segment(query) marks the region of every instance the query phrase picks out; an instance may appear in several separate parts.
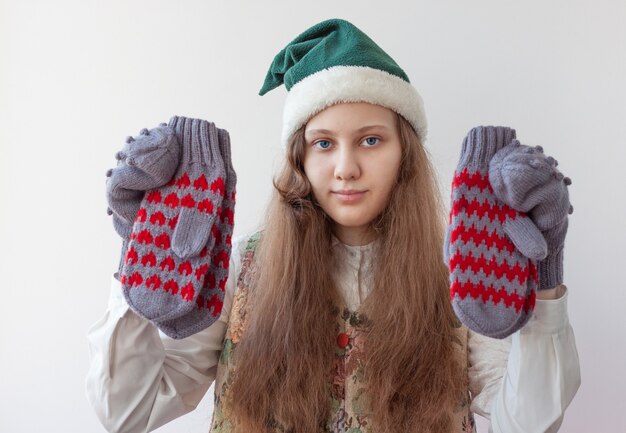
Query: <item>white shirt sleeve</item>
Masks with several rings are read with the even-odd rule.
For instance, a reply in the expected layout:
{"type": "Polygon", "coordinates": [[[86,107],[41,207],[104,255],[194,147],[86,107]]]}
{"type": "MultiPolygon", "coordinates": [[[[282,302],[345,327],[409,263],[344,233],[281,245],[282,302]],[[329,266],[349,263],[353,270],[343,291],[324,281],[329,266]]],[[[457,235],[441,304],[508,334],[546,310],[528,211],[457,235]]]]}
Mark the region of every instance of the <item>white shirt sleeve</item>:
{"type": "Polygon", "coordinates": [[[573,330],[569,322],[567,311],[568,290],[565,286],[565,292],[560,298],[552,300],[536,300],[535,308],[528,323],[513,335],[501,340],[485,337],[470,330],[468,344],[470,391],[472,395],[471,411],[490,420],[489,433],[556,433],[562,422],[565,410],[571,402],[581,383],[579,360],[573,330]]]}
{"type": "Polygon", "coordinates": [[[195,409],[215,379],[219,357],[226,331],[230,309],[241,264],[241,255],[247,239],[244,235],[233,241],[223,307],[220,317],[209,327],[184,339],[176,340],[162,333],[152,322],[138,315],[128,306],[121,290],[121,283],[112,276],[108,307],[103,317],[88,329],[87,336],[89,349],[90,365],[85,382],[87,398],[106,430],[111,433],[143,433],[152,431],[172,420],[195,409]]]}

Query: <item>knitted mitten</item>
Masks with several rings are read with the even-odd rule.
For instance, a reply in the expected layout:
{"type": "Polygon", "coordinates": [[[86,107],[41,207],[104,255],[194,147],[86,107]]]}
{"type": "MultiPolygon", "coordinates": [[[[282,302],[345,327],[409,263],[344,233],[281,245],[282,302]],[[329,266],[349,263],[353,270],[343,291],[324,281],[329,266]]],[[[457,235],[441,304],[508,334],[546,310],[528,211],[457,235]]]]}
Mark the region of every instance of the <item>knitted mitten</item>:
{"type": "Polygon", "coordinates": [[[125,148],[116,153],[117,167],[110,169],[106,172],[106,195],[108,204],[107,213],[112,216],[114,230],[123,238],[122,251],[117,277],[121,272],[123,260],[126,253],[132,230],[133,224],[139,210],[145,190],[156,188],[168,182],[174,174],[179,162],[180,154],[180,146],[173,130],[164,123],[152,129],[143,128],[137,137],[127,136],[125,148]]]}
{"type": "Polygon", "coordinates": [[[488,174],[489,162],[495,153],[515,139],[515,130],[505,127],[479,126],[470,130],[463,142],[460,159],[453,178],[451,196],[451,209],[444,244],[444,256],[450,271],[450,294],[454,311],[463,324],[476,332],[492,338],[504,338],[522,327],[530,317],[535,305],[535,290],[537,286],[536,261],[546,256],[546,243],[538,229],[527,216],[505,204],[496,197],[490,184],[488,174]]]}
{"type": "Polygon", "coordinates": [[[225,170],[219,150],[217,127],[213,123],[202,120],[174,116],[169,124],[182,144],[182,160],[173,179],[162,187],[146,192],[136,219],[124,262],[121,280],[124,295],[130,307],[143,317],[155,321],[169,320],[182,316],[193,308],[207,276],[215,237],[211,236],[213,223],[223,199],[225,170]]]}
{"type": "Polygon", "coordinates": [[[210,254],[211,259],[209,271],[196,302],[196,307],[181,317],[166,321],[157,322],[156,324],[159,329],[171,338],[180,339],[190,336],[208,327],[218,319],[222,310],[226,283],[228,278],[234,220],[236,185],[236,174],[232,165],[231,158],[230,140],[228,132],[218,128],[220,150],[226,169],[226,191],[221,208],[217,210],[219,215],[212,228],[213,233],[216,239],[213,249],[210,254]]]}
{"type": "MultiPolygon", "coordinates": [[[[141,130],[140,135],[134,138],[129,136],[123,149],[116,153],[117,167],[107,170],[107,199],[110,209],[109,213],[115,215],[117,220],[121,219],[120,224],[126,223],[131,229],[140,206],[141,200],[145,191],[164,185],[172,178],[179,163],[180,153],[180,146],[173,130],[164,123],[159,126],[150,130],[145,128],[141,130]]],[[[125,227],[120,235],[126,234],[127,230],[125,227]]]]}
{"type": "Polygon", "coordinates": [[[551,156],[546,157],[541,146],[532,147],[520,144],[516,139],[511,145],[505,147],[496,153],[489,164],[489,180],[497,197],[507,205],[522,212],[526,212],[541,232],[547,243],[547,257],[539,261],[538,266],[539,290],[553,288],[563,282],[563,253],[564,241],[568,226],[568,215],[574,212],[569,200],[568,186],[572,181],[556,169],[558,162],[551,156]]]}

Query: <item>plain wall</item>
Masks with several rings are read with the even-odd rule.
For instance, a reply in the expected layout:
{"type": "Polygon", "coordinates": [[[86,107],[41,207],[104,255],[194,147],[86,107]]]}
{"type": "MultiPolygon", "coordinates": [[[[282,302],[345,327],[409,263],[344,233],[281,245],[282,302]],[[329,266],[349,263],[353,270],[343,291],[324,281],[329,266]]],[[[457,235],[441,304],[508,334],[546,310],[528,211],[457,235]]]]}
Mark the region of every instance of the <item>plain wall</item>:
{"type": "MultiPolygon", "coordinates": [[[[566,241],[564,273],[569,290],[569,313],[580,355],[583,384],[567,412],[561,431],[570,433],[625,431],[626,400],[625,287],[623,272],[626,256],[625,204],[626,32],[626,3],[617,0],[585,1],[359,1],[273,2],[147,1],[22,1],[0,1],[0,324],[0,432],[96,433],[104,431],[85,398],[84,381],[88,365],[86,330],[105,313],[111,276],[119,260],[120,242],[106,213],[105,171],[115,165],[114,153],[123,146],[125,137],[168,120],[173,114],[206,119],[231,132],[233,163],[238,176],[235,236],[251,230],[260,219],[272,188],[271,179],[281,160],[280,135],[285,87],[257,96],[272,58],[296,35],[316,22],[333,17],[347,18],[367,33],[403,67],[424,99],[429,125],[427,146],[438,169],[446,198],[464,135],[476,124],[514,126],[522,143],[541,146],[559,161],[559,169],[574,182],[569,188],[573,211],[566,241]]],[[[196,411],[165,426],[159,432],[208,432],[211,414],[212,388],[196,411]]]]}

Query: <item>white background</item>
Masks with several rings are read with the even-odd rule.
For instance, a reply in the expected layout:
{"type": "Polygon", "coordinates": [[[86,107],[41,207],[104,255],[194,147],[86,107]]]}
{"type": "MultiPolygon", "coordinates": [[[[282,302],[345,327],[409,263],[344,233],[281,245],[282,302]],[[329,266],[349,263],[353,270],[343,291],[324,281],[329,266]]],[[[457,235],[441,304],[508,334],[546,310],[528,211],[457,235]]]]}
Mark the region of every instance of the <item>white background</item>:
{"type": "MultiPolygon", "coordinates": [[[[471,127],[482,124],[514,126],[522,143],[541,146],[559,161],[559,169],[573,181],[569,191],[574,208],[565,249],[565,282],[569,288],[569,313],[580,355],[583,384],[567,412],[561,431],[574,433],[626,431],[626,303],[624,269],[626,264],[625,193],[626,7],[623,1],[374,1],[256,2],[164,1],[28,1],[0,2],[0,362],[0,432],[94,433],[103,431],[84,394],[84,379],[88,366],[86,330],[104,314],[111,276],[119,261],[120,242],[106,213],[105,171],[115,165],[114,153],[122,147],[126,136],[157,125],[175,114],[206,119],[230,131],[238,187],[235,235],[247,232],[258,222],[271,190],[271,178],[282,156],[279,143],[284,87],[261,97],[257,95],[273,56],[300,32],[324,18],[347,18],[367,33],[402,66],[424,99],[429,123],[428,148],[437,166],[446,197],[463,138],[471,127]]],[[[159,432],[208,432],[211,413],[212,389],[196,411],[165,426],[159,432]]]]}

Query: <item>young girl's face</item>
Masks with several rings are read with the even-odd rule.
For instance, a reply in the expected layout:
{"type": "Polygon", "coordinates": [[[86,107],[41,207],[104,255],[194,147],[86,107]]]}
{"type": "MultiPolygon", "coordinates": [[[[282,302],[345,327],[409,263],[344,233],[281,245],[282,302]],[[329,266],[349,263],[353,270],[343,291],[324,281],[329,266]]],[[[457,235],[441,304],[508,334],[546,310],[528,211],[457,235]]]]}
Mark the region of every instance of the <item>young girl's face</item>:
{"type": "Polygon", "coordinates": [[[385,208],[399,170],[401,155],[401,146],[396,124],[395,113],[388,109],[377,105],[360,103],[341,103],[328,107],[310,119],[305,128],[306,150],[304,160],[304,170],[313,188],[313,193],[323,209],[334,222],[334,233],[343,242],[350,245],[362,245],[371,241],[374,237],[370,224],[385,208]],[[350,195],[341,192],[357,192],[350,195]]]}

